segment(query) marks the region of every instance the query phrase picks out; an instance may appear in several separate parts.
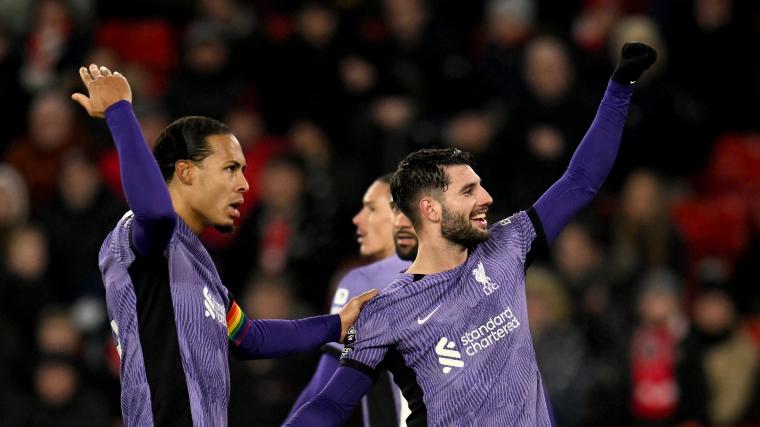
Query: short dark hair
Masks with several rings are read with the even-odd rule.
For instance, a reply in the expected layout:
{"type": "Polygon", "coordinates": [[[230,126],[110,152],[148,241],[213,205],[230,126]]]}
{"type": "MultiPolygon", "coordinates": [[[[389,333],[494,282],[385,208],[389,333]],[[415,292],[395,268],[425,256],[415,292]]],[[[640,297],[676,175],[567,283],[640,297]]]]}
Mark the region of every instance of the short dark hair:
{"type": "Polygon", "coordinates": [[[180,160],[189,160],[195,162],[200,162],[214,152],[207,139],[208,136],[233,134],[231,129],[226,125],[212,118],[200,116],[188,116],[176,120],[166,127],[157,140],[153,153],[166,183],[170,182],[174,174],[176,162],[180,160]]]}
{"type": "Polygon", "coordinates": [[[420,218],[416,208],[421,192],[427,190],[433,190],[446,191],[450,183],[449,178],[442,167],[448,166],[472,164],[472,154],[453,148],[446,148],[444,149],[422,149],[412,153],[402,160],[391,178],[390,188],[392,197],[395,204],[410,220],[415,227],[420,224],[420,218]]]}
{"type": "Polygon", "coordinates": [[[393,174],[394,173],[388,173],[380,176],[374,181],[376,182],[380,182],[384,184],[390,185],[393,174]]]}

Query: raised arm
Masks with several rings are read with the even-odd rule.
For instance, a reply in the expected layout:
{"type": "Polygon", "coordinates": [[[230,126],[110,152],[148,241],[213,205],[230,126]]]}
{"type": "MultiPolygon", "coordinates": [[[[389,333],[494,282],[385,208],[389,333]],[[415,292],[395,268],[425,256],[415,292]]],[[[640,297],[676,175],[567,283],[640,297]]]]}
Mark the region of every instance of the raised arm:
{"type": "Polygon", "coordinates": [[[106,119],[118,152],[122,184],[128,204],[134,215],[131,236],[133,246],[143,256],[163,251],[171,238],[176,222],[176,217],[168,190],[158,166],[144,138],[132,108],[131,90],[126,79],[119,72],[112,73],[107,67],[99,67],[93,64],[88,69],[84,67],[80,68],[80,75],[89,93],[89,97],[80,93],[73,94],[72,98],[85,108],[90,116],[106,119]]]}
{"type": "Polygon", "coordinates": [[[227,317],[228,337],[231,344],[231,353],[242,359],[271,358],[285,356],[316,348],[328,342],[343,341],[350,326],[356,322],[362,306],[377,294],[377,290],[371,290],[351,299],[339,314],[318,316],[296,320],[249,320],[234,300],[228,310],[227,317]]]}
{"type": "Polygon", "coordinates": [[[317,427],[340,426],[351,413],[353,409],[363,396],[370,390],[375,382],[371,377],[355,368],[344,366],[340,366],[327,384],[318,395],[301,407],[287,419],[283,426],[296,426],[317,427]]]}
{"type": "Polygon", "coordinates": [[[548,244],[552,243],[559,233],[577,212],[587,205],[599,190],[613,166],[620,143],[634,84],[640,77],[656,60],[656,52],[650,47],[642,43],[634,42],[623,45],[620,59],[609,83],[594,120],[575,152],[565,173],[538,200],[533,207],[540,220],[548,244]]]}

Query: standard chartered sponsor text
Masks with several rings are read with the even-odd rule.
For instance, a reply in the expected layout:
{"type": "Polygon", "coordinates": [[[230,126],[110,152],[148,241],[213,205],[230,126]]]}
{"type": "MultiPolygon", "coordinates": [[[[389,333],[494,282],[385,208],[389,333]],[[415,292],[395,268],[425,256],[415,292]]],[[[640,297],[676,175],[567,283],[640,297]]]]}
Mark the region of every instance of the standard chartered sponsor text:
{"type": "Polygon", "coordinates": [[[513,313],[509,306],[504,311],[492,317],[486,322],[475,329],[466,333],[459,338],[465,349],[466,355],[473,356],[498,341],[504,338],[515,329],[520,326],[520,323],[513,313]]]}

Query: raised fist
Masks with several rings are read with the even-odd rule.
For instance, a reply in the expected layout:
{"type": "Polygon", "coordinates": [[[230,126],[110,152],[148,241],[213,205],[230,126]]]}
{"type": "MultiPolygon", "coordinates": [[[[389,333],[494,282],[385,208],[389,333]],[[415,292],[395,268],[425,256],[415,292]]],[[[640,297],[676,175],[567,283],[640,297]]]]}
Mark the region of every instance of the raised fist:
{"type": "Polygon", "coordinates": [[[628,42],[623,45],[620,58],[616,68],[611,78],[621,84],[633,85],[649,67],[654,64],[657,58],[657,52],[649,46],[640,42],[628,42]]]}

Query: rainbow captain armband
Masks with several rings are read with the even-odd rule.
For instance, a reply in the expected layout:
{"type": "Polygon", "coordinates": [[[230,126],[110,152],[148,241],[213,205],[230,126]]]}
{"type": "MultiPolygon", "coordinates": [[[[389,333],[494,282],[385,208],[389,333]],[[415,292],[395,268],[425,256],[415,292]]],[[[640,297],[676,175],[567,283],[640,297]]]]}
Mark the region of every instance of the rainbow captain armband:
{"type": "Polygon", "coordinates": [[[250,327],[249,323],[246,316],[235,301],[233,301],[231,306],[226,315],[226,319],[228,338],[231,341],[237,346],[239,346],[243,338],[247,333],[250,327]]]}

